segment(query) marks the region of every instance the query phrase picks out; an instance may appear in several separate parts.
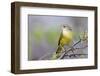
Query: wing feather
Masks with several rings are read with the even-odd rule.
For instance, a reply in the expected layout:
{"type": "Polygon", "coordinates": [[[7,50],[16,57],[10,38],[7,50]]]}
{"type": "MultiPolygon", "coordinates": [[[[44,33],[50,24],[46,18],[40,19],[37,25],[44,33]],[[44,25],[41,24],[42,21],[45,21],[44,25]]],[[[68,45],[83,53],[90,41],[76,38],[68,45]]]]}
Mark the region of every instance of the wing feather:
{"type": "Polygon", "coordinates": [[[59,46],[60,44],[60,40],[61,40],[63,35],[62,32],[61,32],[58,43],[59,46]]]}

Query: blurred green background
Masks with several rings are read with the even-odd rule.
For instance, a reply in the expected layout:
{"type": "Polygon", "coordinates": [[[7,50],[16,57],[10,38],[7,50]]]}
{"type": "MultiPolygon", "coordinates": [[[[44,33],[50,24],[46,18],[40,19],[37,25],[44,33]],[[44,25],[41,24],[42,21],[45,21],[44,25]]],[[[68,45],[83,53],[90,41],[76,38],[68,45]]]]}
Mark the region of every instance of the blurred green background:
{"type": "MultiPolygon", "coordinates": [[[[28,18],[28,57],[29,55],[28,60],[37,60],[43,56],[44,55],[50,52],[50,53],[54,53],[52,52],[56,51],[58,43],[59,37],[61,32],[62,26],[63,24],[67,24],[72,27],[74,35],[75,35],[74,38],[76,41],[77,39],[77,38],[80,32],[86,30],[87,30],[88,18],[86,17],[77,17],[61,16],[51,16],[35,15],[29,15],[28,18]]],[[[86,50],[85,52],[87,52],[86,50]]],[[[47,59],[48,61],[48,58],[47,59]]]]}

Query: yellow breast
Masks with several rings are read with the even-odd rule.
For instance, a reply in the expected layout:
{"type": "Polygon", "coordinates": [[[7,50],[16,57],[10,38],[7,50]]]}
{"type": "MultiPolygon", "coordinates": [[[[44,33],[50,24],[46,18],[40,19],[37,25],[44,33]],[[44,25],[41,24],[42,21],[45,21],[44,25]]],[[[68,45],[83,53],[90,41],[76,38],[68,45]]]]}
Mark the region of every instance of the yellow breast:
{"type": "Polygon", "coordinates": [[[73,33],[72,35],[72,31],[63,31],[63,36],[66,38],[72,39],[73,33]]]}
{"type": "Polygon", "coordinates": [[[63,36],[61,40],[61,42],[64,46],[66,44],[69,45],[71,43],[72,39],[72,35],[73,37],[72,32],[73,31],[63,31],[63,36]]]}

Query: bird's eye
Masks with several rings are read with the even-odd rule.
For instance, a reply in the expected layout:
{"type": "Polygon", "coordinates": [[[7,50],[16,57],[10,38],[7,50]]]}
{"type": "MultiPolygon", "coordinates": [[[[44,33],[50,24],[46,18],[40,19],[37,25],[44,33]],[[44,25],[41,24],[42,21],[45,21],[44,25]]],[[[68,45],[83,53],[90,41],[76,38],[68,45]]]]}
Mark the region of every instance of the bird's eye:
{"type": "Polygon", "coordinates": [[[62,26],[65,28],[67,26],[62,26]]]}

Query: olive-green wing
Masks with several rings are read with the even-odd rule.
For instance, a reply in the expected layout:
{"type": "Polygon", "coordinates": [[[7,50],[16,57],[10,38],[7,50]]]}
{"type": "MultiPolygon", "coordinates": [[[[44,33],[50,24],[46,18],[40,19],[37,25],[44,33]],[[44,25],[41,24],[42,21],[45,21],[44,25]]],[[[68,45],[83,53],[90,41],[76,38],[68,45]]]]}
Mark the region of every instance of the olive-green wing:
{"type": "Polygon", "coordinates": [[[60,44],[60,40],[61,40],[63,35],[62,32],[61,32],[58,43],[59,46],[60,44]]]}

